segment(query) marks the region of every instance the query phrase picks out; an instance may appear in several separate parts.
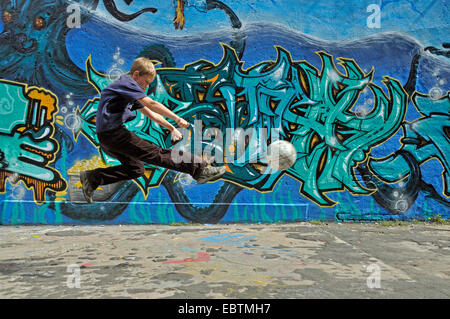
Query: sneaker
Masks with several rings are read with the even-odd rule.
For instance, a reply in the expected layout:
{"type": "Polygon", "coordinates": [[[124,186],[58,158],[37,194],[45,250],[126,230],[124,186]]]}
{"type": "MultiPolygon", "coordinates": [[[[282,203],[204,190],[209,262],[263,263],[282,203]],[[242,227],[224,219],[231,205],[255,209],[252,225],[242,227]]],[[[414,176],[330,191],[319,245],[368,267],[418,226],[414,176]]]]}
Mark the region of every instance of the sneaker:
{"type": "Polygon", "coordinates": [[[93,194],[95,190],[93,188],[90,184],[87,177],[87,172],[83,171],[81,172],[80,173],[80,180],[82,184],[82,188],[83,194],[85,198],[88,203],[92,203],[93,201],[93,194]]]}
{"type": "Polygon", "coordinates": [[[198,185],[199,184],[203,184],[207,182],[208,181],[214,180],[220,178],[226,171],[226,167],[224,166],[216,167],[207,165],[202,171],[199,176],[196,180],[198,185]]]}

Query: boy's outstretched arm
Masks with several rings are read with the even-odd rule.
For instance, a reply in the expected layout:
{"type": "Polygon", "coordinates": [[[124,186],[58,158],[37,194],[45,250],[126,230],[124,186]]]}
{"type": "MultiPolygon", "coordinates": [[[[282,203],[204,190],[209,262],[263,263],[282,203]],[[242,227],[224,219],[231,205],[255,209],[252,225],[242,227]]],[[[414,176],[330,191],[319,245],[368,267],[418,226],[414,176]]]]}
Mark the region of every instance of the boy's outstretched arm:
{"type": "MultiPolygon", "coordinates": [[[[172,134],[172,139],[173,141],[177,141],[182,139],[182,134],[161,115],[152,111],[148,107],[144,107],[137,110],[140,112],[151,120],[154,121],[164,127],[168,129],[172,134]]],[[[180,118],[180,119],[184,121],[184,120],[180,118]]],[[[171,112],[170,109],[169,112],[171,112]]]]}
{"type": "Polygon", "coordinates": [[[138,100],[140,103],[150,110],[163,116],[174,120],[180,127],[187,128],[190,124],[185,120],[178,116],[169,109],[162,104],[148,97],[144,97],[144,98],[138,100]]]}

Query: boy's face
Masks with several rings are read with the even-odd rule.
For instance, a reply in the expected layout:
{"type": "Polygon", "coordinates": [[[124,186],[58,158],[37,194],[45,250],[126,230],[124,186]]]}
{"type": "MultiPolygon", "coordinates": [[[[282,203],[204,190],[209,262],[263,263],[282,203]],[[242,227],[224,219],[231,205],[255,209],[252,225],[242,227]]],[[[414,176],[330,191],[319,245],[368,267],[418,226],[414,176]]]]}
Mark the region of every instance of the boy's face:
{"type": "Polygon", "coordinates": [[[139,71],[135,71],[132,76],[132,77],[145,92],[148,89],[149,85],[154,79],[155,78],[151,75],[150,74],[142,75],[139,74],[139,71]]]}

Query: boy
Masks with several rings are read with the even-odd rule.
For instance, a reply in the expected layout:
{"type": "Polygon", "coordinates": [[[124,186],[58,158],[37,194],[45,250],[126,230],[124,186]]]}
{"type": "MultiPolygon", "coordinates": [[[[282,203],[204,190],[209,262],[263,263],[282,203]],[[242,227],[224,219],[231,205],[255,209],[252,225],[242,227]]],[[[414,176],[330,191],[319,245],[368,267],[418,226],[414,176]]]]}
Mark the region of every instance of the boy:
{"type": "Polygon", "coordinates": [[[198,158],[191,154],[183,154],[177,150],[178,156],[190,156],[190,162],[175,163],[172,158],[170,149],[162,149],[156,145],[139,137],[125,128],[124,123],[134,119],[136,115],[132,111],[137,110],[149,118],[171,131],[172,141],[177,141],[183,138],[181,133],[162,116],[173,119],[178,126],[185,128],[189,126],[188,122],[175,114],[163,105],[147,96],[146,91],[151,83],[156,77],[156,71],[152,62],[148,58],[141,57],[134,60],[129,73],[122,76],[102,90],[96,117],[96,131],[101,148],[107,154],[119,160],[121,165],[81,172],[80,177],[83,193],[87,202],[92,203],[94,190],[99,186],[109,184],[123,180],[133,179],[144,175],[145,171],[143,162],[190,174],[199,184],[221,177],[226,171],[225,166],[217,167],[210,166],[202,159],[198,158]]]}

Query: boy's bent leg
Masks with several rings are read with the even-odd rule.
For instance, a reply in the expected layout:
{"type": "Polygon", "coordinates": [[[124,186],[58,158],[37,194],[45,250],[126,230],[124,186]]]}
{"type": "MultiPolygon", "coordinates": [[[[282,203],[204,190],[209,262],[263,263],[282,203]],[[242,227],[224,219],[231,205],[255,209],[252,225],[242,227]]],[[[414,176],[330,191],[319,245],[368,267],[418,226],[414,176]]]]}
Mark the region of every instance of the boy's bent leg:
{"type": "Polygon", "coordinates": [[[170,169],[190,174],[197,182],[197,184],[202,184],[219,178],[225,174],[226,170],[225,166],[215,167],[207,165],[207,162],[200,158],[190,153],[179,151],[173,151],[169,149],[162,149],[153,144],[149,143],[151,145],[145,146],[149,151],[148,155],[140,159],[146,162],[170,169]]]}
{"type": "Polygon", "coordinates": [[[94,191],[101,185],[106,185],[125,180],[130,180],[144,175],[145,170],[142,162],[140,167],[127,165],[121,165],[104,168],[98,168],[93,170],[80,172],[80,180],[82,184],[82,188],[84,196],[87,202],[92,203],[94,191]]]}
{"type": "Polygon", "coordinates": [[[120,160],[121,157],[136,159],[150,164],[182,172],[187,173],[196,178],[207,164],[203,159],[188,153],[186,153],[188,159],[181,162],[176,161],[172,158],[170,149],[163,149],[156,145],[146,140],[139,137],[139,136],[123,127],[120,127],[115,130],[98,134],[98,136],[102,149],[107,153],[120,160]]]}
{"type": "Polygon", "coordinates": [[[125,180],[130,180],[144,175],[145,171],[144,164],[139,160],[135,158],[118,153],[107,149],[102,149],[105,153],[117,159],[121,162],[121,165],[107,167],[105,168],[99,168],[89,171],[88,170],[88,174],[89,182],[96,188],[101,185],[106,185],[125,180]]]}
{"type": "Polygon", "coordinates": [[[92,186],[96,188],[101,185],[106,185],[114,183],[121,181],[134,179],[144,175],[145,171],[143,163],[136,161],[136,164],[125,164],[103,168],[99,168],[89,171],[87,171],[88,175],[88,179],[92,186]]]}
{"type": "Polygon", "coordinates": [[[189,174],[195,178],[199,176],[207,164],[202,158],[189,153],[177,152],[180,154],[173,154],[171,149],[164,149],[152,143],[141,138],[134,134],[132,134],[131,143],[136,151],[131,154],[140,160],[146,163],[189,174]],[[175,157],[180,155],[180,158],[175,157]],[[178,160],[182,158],[184,160],[178,160]]]}
{"type": "Polygon", "coordinates": [[[88,179],[88,175],[87,172],[83,171],[81,172],[80,173],[80,180],[82,184],[82,191],[85,198],[88,203],[92,203],[93,201],[93,194],[95,190],[92,186],[88,179]]]}
{"type": "Polygon", "coordinates": [[[80,180],[82,184],[83,192],[85,198],[89,203],[93,203],[93,192],[101,185],[106,185],[125,180],[130,180],[144,175],[145,171],[143,163],[138,160],[132,158],[128,158],[119,154],[109,154],[115,157],[121,161],[122,165],[93,169],[95,170],[85,171],[80,173],[80,180]]]}
{"type": "Polygon", "coordinates": [[[139,160],[154,165],[189,174],[201,184],[201,183],[218,178],[225,173],[225,167],[215,167],[207,166],[207,163],[202,158],[187,152],[177,151],[172,152],[172,149],[164,149],[148,141],[141,138],[134,133],[122,127],[111,132],[98,134],[102,149],[116,158],[124,157],[139,160]]]}

